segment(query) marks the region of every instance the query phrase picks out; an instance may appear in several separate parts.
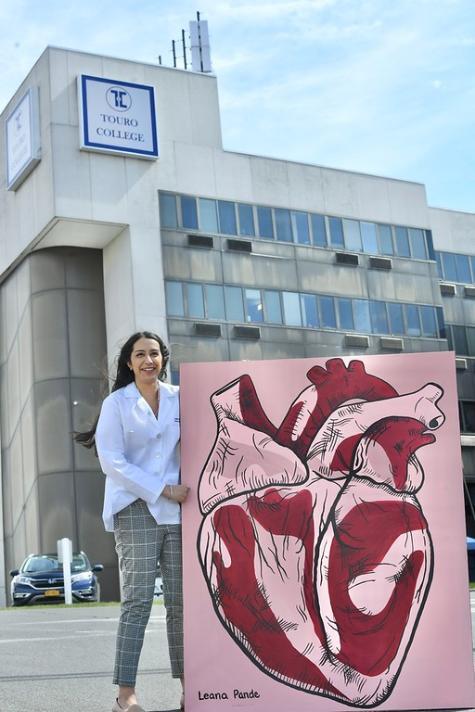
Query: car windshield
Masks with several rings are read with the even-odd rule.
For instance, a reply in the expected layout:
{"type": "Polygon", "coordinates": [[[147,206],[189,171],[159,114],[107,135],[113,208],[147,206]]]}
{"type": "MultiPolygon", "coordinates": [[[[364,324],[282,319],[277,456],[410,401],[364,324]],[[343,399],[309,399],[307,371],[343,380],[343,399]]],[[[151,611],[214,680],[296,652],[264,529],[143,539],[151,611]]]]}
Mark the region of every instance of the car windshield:
{"type": "MultiPolygon", "coordinates": [[[[24,564],[23,571],[27,573],[31,573],[54,570],[62,567],[55,555],[37,555],[29,558],[24,564]]],[[[83,554],[74,554],[71,565],[71,572],[79,572],[87,570],[89,568],[89,564],[86,558],[83,554]]]]}

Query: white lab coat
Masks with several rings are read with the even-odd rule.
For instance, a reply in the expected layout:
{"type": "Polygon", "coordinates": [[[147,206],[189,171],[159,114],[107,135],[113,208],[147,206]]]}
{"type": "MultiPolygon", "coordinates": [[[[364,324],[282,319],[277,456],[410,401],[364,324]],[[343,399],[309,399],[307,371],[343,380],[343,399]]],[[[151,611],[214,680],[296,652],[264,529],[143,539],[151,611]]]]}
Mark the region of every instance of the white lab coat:
{"type": "Polygon", "coordinates": [[[180,505],[160,495],[165,486],[179,483],[180,456],[179,451],[180,426],[179,419],[179,387],[159,382],[160,402],[158,419],[133,382],[125,387],[111,393],[103,402],[95,435],[96,446],[101,467],[106,477],[103,519],[107,531],[113,531],[113,515],[139,498],[146,502],[152,515],[159,524],[176,524],[180,522],[180,505]]]}

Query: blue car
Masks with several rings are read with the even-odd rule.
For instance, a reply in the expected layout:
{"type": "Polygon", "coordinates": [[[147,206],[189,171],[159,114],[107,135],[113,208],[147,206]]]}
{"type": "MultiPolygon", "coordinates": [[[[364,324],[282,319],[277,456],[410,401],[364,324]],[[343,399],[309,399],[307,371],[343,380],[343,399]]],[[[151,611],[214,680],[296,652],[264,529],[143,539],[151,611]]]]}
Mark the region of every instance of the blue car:
{"type": "MultiPolygon", "coordinates": [[[[27,557],[19,569],[9,571],[12,578],[11,588],[12,605],[17,606],[41,602],[64,602],[64,587],[63,570],[56,554],[35,554],[27,557]]],[[[95,574],[103,570],[103,564],[91,565],[87,557],[83,552],[74,553],[71,565],[72,597],[77,601],[100,601],[100,585],[95,574]]]]}

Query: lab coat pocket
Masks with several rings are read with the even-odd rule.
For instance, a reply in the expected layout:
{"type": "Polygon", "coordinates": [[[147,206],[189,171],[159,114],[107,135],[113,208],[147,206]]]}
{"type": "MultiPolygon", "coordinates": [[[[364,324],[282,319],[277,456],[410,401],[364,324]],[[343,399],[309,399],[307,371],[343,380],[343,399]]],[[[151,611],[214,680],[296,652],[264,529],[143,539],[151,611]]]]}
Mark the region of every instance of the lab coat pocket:
{"type": "Polygon", "coordinates": [[[180,439],[180,425],[179,418],[175,418],[170,422],[166,428],[166,434],[168,442],[172,446],[177,443],[180,439]]]}

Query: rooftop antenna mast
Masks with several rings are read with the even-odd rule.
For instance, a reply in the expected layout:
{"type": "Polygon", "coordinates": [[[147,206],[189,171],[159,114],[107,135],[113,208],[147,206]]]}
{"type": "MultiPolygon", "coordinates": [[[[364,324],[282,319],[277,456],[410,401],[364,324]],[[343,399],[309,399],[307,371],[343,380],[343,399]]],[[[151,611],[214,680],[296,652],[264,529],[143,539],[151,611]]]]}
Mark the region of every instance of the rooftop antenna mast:
{"type": "MultiPolygon", "coordinates": [[[[181,31],[181,38],[183,58],[183,64],[185,71],[188,67],[187,57],[186,50],[185,31],[183,28],[181,31]]],[[[177,69],[177,46],[176,48],[177,41],[172,39],[172,45],[173,67],[177,69]]],[[[161,65],[161,57],[160,60],[161,65]]]]}
{"type": "MultiPolygon", "coordinates": [[[[209,41],[208,24],[206,20],[201,20],[199,10],[196,14],[197,20],[189,22],[190,34],[191,68],[194,72],[208,73],[212,72],[209,41]]],[[[181,38],[183,58],[183,64],[185,71],[189,67],[184,28],[181,31],[181,38]]],[[[172,49],[173,67],[177,68],[177,41],[172,39],[172,49]]],[[[162,65],[162,58],[160,54],[157,61],[162,65]]]]}
{"type": "Polygon", "coordinates": [[[186,30],[182,29],[182,44],[183,58],[184,68],[186,71],[187,67],[187,63],[186,48],[185,35],[185,31],[186,30]]]}
{"type": "Polygon", "coordinates": [[[175,69],[177,65],[176,62],[176,53],[175,40],[172,40],[172,46],[173,62],[173,66],[175,69]]]}

